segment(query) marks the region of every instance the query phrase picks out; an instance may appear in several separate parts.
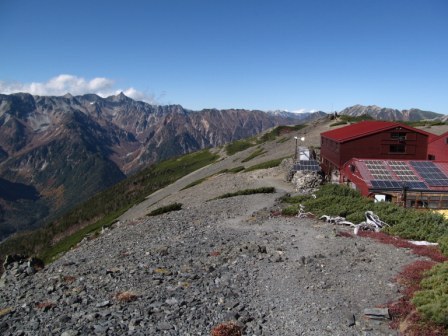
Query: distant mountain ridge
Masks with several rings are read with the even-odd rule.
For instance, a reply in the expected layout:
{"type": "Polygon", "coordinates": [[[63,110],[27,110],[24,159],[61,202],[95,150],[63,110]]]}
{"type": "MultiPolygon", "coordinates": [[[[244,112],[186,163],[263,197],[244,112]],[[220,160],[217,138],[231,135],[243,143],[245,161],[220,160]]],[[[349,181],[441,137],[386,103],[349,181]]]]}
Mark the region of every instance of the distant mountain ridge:
{"type": "Polygon", "coordinates": [[[300,115],[291,113],[277,114],[239,109],[190,111],[179,105],[158,106],[131,99],[123,94],[102,98],[93,94],[74,96],[67,94],[61,97],[47,96],[34,96],[24,93],[0,95],[0,204],[0,240],[16,230],[40,225],[42,221],[63,212],[97,192],[115,184],[129,174],[157,161],[209,147],[219,146],[229,142],[254,135],[274,126],[301,123],[320,117],[322,113],[300,115]],[[15,192],[11,193],[7,188],[17,188],[28,191],[22,198],[15,192]]]}
{"type": "Polygon", "coordinates": [[[353,105],[355,106],[348,107],[340,111],[339,114],[344,115],[355,116],[368,115],[378,120],[385,120],[408,121],[417,121],[429,119],[435,119],[446,120],[447,116],[437,113],[429,111],[425,111],[418,109],[401,110],[389,108],[385,108],[374,105],[367,106],[359,105],[353,105]]]}

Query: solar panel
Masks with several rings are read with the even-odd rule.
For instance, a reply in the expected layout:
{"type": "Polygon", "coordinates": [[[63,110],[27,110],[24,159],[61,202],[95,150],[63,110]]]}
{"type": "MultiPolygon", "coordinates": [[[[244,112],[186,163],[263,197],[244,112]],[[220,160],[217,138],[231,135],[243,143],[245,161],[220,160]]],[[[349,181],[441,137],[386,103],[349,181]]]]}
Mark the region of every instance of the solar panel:
{"type": "Polygon", "coordinates": [[[448,178],[433,162],[427,161],[411,161],[411,164],[414,168],[416,170],[429,186],[448,186],[448,178]]]}
{"type": "Polygon", "coordinates": [[[402,189],[402,183],[398,182],[399,181],[381,180],[372,180],[371,183],[373,188],[384,189],[402,189]]]}
{"type": "Polygon", "coordinates": [[[448,186],[448,179],[428,179],[430,180],[425,179],[427,183],[431,186],[448,186]]]}
{"type": "Polygon", "coordinates": [[[403,167],[407,167],[407,163],[403,161],[389,161],[389,165],[392,166],[403,167]]]}
{"type": "Polygon", "coordinates": [[[383,161],[375,160],[369,160],[367,161],[366,162],[366,166],[368,169],[374,180],[392,180],[394,179],[390,172],[385,165],[383,161]]]}
{"type": "Polygon", "coordinates": [[[317,172],[321,170],[318,161],[314,160],[301,160],[299,161],[294,166],[294,170],[299,171],[308,171],[317,172]]]}
{"type": "Polygon", "coordinates": [[[424,182],[408,182],[400,181],[378,180],[372,180],[371,183],[373,188],[386,190],[387,189],[403,189],[403,187],[407,187],[408,190],[424,190],[428,188],[424,182]]]}
{"type": "Polygon", "coordinates": [[[419,168],[417,167],[424,168],[434,168],[435,166],[433,162],[429,161],[411,161],[411,165],[415,168],[419,168]]]}
{"type": "Polygon", "coordinates": [[[415,190],[422,190],[427,189],[427,185],[423,182],[406,182],[405,185],[408,189],[415,190]]]}
{"type": "Polygon", "coordinates": [[[391,161],[390,160],[389,165],[398,178],[403,181],[416,181],[421,182],[420,179],[414,172],[407,164],[406,162],[400,161],[391,161]]]}

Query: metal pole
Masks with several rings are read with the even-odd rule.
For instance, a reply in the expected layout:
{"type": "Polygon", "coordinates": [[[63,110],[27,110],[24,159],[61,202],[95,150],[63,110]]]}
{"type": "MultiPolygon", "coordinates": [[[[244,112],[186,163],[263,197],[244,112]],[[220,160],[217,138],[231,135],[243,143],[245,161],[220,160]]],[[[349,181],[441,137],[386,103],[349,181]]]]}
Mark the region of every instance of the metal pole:
{"type": "Polygon", "coordinates": [[[294,161],[294,165],[297,161],[297,151],[298,141],[298,137],[296,136],[294,137],[295,141],[295,146],[294,161]]]}
{"type": "Polygon", "coordinates": [[[402,195],[403,199],[403,207],[406,208],[407,204],[406,205],[407,201],[407,191],[408,187],[405,185],[403,185],[402,191],[403,197],[402,195]]]}

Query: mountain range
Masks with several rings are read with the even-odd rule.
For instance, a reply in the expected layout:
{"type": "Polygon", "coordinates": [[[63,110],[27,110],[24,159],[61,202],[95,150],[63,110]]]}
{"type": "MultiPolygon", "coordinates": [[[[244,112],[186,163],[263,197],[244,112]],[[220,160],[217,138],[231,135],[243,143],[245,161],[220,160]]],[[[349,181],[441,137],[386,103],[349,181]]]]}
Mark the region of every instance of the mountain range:
{"type": "Polygon", "coordinates": [[[368,115],[375,119],[379,120],[404,121],[417,121],[431,119],[438,119],[445,122],[447,116],[437,113],[429,111],[425,111],[418,109],[414,108],[407,110],[401,110],[381,107],[374,105],[365,106],[361,105],[353,105],[355,106],[348,107],[340,111],[339,114],[352,116],[355,117],[363,115],[368,115]]]}
{"type": "Polygon", "coordinates": [[[152,105],[126,97],[123,93],[105,98],[90,94],[75,97],[69,94],[60,97],[44,96],[34,96],[24,93],[0,95],[0,240],[12,233],[27,228],[37,227],[45,220],[51,219],[98,192],[115,184],[126,177],[155,162],[205,148],[220,146],[226,143],[251,136],[274,126],[303,123],[322,116],[323,112],[302,114],[269,112],[238,109],[206,109],[199,111],[188,110],[179,105],[152,105]]]}

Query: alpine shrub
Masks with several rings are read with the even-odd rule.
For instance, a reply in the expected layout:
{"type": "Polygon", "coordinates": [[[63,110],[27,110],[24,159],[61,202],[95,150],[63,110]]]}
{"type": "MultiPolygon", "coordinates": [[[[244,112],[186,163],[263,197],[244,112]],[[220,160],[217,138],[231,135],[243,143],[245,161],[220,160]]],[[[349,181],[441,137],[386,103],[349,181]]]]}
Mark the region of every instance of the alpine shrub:
{"type": "Polygon", "coordinates": [[[426,318],[438,324],[448,327],[448,261],[435,266],[427,272],[425,277],[420,284],[421,290],[416,292],[412,301],[415,305],[420,313],[426,318]]]}

